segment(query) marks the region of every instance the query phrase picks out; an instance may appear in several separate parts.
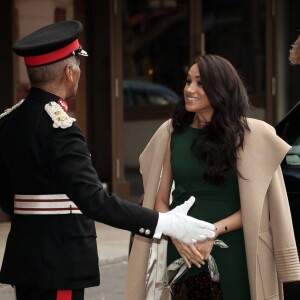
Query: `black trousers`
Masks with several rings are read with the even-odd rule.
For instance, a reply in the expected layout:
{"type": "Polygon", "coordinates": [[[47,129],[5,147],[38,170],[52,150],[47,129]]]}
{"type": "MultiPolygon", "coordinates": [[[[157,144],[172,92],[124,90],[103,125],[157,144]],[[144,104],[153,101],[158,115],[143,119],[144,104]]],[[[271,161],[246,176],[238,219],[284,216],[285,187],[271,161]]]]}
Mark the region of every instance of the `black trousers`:
{"type": "Polygon", "coordinates": [[[72,298],[68,297],[71,293],[69,292],[60,292],[56,290],[48,289],[41,289],[25,288],[16,286],[15,288],[17,300],[84,300],[84,289],[72,290],[72,298]]]}

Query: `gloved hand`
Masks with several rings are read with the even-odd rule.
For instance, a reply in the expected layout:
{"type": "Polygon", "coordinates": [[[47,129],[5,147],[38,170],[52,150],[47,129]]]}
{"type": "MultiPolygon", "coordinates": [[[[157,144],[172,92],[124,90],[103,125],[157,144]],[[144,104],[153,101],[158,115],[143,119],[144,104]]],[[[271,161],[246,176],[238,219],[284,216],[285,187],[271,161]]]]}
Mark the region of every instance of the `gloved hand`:
{"type": "Polygon", "coordinates": [[[154,238],[160,238],[162,233],[164,234],[182,241],[182,242],[190,244],[198,241],[202,241],[206,239],[215,237],[215,227],[213,224],[193,218],[194,217],[187,216],[188,211],[195,202],[195,198],[192,196],[181,205],[178,206],[172,210],[165,213],[159,213],[159,218],[155,232],[154,238]]]}

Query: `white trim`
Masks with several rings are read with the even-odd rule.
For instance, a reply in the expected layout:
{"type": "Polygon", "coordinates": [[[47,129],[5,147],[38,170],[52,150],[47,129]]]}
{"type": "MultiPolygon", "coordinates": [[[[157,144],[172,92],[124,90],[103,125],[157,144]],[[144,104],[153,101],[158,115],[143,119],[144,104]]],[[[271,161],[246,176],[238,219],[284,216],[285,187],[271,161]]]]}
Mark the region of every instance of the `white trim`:
{"type": "Polygon", "coordinates": [[[68,198],[65,194],[40,195],[22,195],[16,194],[14,201],[14,214],[33,215],[47,215],[70,214],[83,214],[78,208],[75,203],[68,198]]]}
{"type": "Polygon", "coordinates": [[[27,211],[15,209],[14,212],[14,214],[23,215],[64,215],[77,214],[81,214],[83,213],[79,210],[72,210],[72,212],[68,211],[70,210],[66,210],[48,211],[41,211],[25,210],[27,211]]]}
{"type": "Polygon", "coordinates": [[[17,194],[13,197],[16,199],[19,199],[42,200],[54,199],[55,200],[65,200],[63,199],[69,200],[68,196],[65,194],[59,194],[35,195],[24,195],[17,194]]]}

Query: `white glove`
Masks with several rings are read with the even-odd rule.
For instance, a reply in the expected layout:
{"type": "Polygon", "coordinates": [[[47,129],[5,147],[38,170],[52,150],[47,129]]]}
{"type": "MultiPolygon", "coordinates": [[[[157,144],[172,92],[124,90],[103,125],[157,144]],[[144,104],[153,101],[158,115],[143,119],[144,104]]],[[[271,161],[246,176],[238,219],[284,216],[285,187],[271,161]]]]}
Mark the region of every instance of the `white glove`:
{"type": "Polygon", "coordinates": [[[154,236],[154,238],[161,238],[161,235],[164,234],[182,241],[183,242],[188,244],[195,243],[198,241],[202,241],[206,239],[215,237],[215,227],[213,224],[193,218],[194,217],[187,216],[188,211],[195,202],[195,198],[192,196],[181,205],[178,206],[172,210],[165,213],[159,213],[159,217],[157,225],[154,236]]]}

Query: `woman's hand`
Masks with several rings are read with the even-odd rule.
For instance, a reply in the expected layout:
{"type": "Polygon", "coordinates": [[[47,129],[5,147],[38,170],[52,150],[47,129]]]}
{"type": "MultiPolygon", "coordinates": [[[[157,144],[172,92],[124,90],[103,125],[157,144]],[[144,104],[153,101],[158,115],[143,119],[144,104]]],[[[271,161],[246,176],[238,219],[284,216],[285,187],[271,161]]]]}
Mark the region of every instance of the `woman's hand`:
{"type": "Polygon", "coordinates": [[[171,238],[171,239],[177,250],[189,268],[191,267],[191,264],[195,264],[198,268],[202,267],[200,266],[205,264],[203,255],[197,249],[195,246],[197,244],[186,244],[174,238],[171,238]]]}
{"type": "Polygon", "coordinates": [[[194,244],[194,246],[199,253],[201,253],[205,261],[206,260],[207,260],[211,252],[214,245],[214,239],[206,239],[208,240],[198,242],[194,244]]]}

